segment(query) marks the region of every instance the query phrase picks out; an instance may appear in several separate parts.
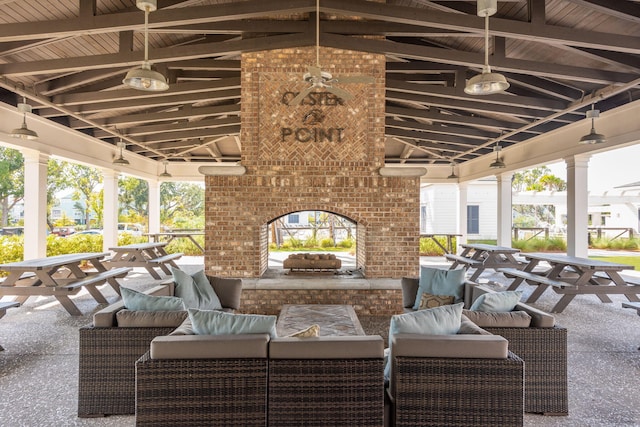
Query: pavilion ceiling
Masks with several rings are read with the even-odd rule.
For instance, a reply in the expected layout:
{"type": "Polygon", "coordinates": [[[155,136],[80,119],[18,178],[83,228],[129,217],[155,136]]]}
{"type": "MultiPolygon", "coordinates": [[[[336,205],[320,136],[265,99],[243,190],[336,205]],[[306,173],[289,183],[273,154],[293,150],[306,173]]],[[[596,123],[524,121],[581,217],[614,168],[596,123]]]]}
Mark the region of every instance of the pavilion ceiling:
{"type": "MultiPolygon", "coordinates": [[[[386,4],[360,0],[321,0],[321,46],[385,54],[387,61],[386,86],[386,163],[435,164],[467,161],[490,153],[496,142],[506,147],[585,118],[585,112],[594,101],[598,110],[607,111],[640,98],[640,2],[592,0],[518,0],[498,1],[498,13],[490,18],[491,68],[505,75],[512,86],[504,94],[485,96],[466,95],[463,90],[466,80],[482,71],[484,21],[476,15],[476,1],[387,0],[386,4]]],[[[224,1],[220,0],[158,0],[158,10],[150,14],[150,58],[155,68],[167,76],[171,87],[165,92],[143,92],[126,88],[121,81],[128,70],[139,66],[142,60],[144,14],[135,7],[135,0],[0,0],[0,101],[14,105],[25,95],[34,108],[34,113],[114,145],[120,136],[127,142],[127,149],[159,161],[200,162],[235,162],[240,160],[240,53],[245,52],[315,45],[315,0],[224,1]]]]}

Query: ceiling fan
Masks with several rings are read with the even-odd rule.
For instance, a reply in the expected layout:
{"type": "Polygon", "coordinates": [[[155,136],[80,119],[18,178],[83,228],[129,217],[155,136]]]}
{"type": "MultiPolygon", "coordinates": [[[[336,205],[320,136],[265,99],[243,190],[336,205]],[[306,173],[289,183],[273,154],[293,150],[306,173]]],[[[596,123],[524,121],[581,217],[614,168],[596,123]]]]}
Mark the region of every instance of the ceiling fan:
{"type": "Polygon", "coordinates": [[[292,105],[299,105],[305,97],[315,89],[323,89],[345,100],[348,100],[354,97],[349,92],[333,85],[335,84],[364,83],[371,83],[375,81],[374,77],[363,75],[339,77],[334,78],[331,73],[322,70],[319,59],[320,44],[319,39],[320,35],[319,26],[320,7],[319,6],[320,0],[316,0],[316,66],[307,66],[307,72],[303,76],[303,80],[311,85],[302,91],[287,104],[292,105]]]}

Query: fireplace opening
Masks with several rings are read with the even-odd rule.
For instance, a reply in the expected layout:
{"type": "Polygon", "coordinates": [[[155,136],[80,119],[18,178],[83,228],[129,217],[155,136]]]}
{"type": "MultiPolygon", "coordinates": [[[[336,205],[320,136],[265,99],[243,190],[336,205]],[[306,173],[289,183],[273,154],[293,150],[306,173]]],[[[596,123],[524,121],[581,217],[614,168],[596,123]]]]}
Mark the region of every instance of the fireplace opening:
{"type": "Polygon", "coordinates": [[[327,211],[315,210],[311,211],[292,211],[271,220],[267,225],[268,240],[267,251],[267,272],[278,275],[293,273],[348,275],[358,271],[357,255],[358,249],[358,223],[345,216],[327,211]],[[297,266],[291,270],[285,261],[292,255],[294,259],[301,254],[308,254],[309,259],[322,258],[322,262],[308,262],[300,261],[293,263],[289,260],[288,264],[297,266]]]}

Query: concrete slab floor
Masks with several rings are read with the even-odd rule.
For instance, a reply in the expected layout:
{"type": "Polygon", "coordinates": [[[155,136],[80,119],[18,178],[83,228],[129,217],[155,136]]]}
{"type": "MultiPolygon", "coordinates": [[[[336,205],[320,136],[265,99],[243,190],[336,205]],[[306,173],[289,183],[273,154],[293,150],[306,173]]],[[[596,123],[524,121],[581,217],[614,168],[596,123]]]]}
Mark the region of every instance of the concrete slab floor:
{"type": "MultiPolygon", "coordinates": [[[[78,328],[91,323],[92,314],[103,306],[97,303],[83,290],[74,300],[85,315],[72,318],[52,297],[30,298],[22,307],[9,309],[5,317],[0,320],[0,343],[5,349],[0,355],[0,426],[135,426],[135,416],[112,416],[104,418],[77,419],[78,328]]],[[[620,308],[625,297],[612,296],[613,304],[603,304],[594,296],[578,296],[564,312],[556,315],[558,324],[568,328],[569,378],[569,416],[556,417],[526,414],[524,426],[640,426],[640,393],[637,386],[640,370],[640,318],[634,310],[620,308]]],[[[146,289],[158,283],[143,270],[136,270],[123,280],[123,284],[138,289],[146,289]]],[[[548,311],[560,297],[548,289],[534,306],[548,311]]],[[[184,257],[180,263],[183,270],[193,273],[202,267],[202,257],[184,257]]],[[[502,275],[486,273],[479,279],[498,288],[507,281],[502,275]]],[[[421,258],[422,265],[447,266],[443,258],[421,258]]],[[[101,288],[111,303],[117,300],[117,296],[108,285],[101,288]]],[[[524,285],[525,297],[533,291],[533,286],[524,285]]]]}

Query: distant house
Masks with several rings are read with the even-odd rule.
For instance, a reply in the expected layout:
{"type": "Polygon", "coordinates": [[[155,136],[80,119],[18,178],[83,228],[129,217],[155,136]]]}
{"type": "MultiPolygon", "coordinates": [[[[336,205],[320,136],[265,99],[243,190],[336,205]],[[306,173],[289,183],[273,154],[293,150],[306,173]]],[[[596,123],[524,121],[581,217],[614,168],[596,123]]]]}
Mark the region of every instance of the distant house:
{"type": "MultiPolygon", "coordinates": [[[[636,235],[640,229],[640,182],[634,182],[599,194],[589,193],[589,226],[595,228],[631,228],[636,235]]],[[[429,184],[421,187],[420,198],[420,228],[422,234],[457,233],[458,210],[457,205],[457,185],[444,183],[442,184],[429,184]]],[[[467,191],[467,219],[466,230],[468,240],[497,239],[497,182],[494,178],[468,182],[467,191]]],[[[558,192],[526,192],[512,193],[512,205],[554,205],[555,216],[536,226],[549,227],[552,232],[563,232],[567,217],[566,191],[558,192]]],[[[603,233],[610,236],[620,233],[612,231],[603,233]]]]}

